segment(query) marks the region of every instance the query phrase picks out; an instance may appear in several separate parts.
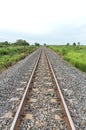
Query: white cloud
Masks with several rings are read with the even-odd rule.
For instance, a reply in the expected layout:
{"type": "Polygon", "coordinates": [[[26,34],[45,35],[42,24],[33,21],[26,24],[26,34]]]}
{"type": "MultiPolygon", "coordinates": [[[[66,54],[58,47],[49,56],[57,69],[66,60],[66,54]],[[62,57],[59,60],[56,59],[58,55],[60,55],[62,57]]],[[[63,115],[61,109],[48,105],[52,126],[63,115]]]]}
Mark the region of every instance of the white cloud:
{"type": "Polygon", "coordinates": [[[54,32],[62,32],[63,29],[66,29],[65,26],[70,28],[71,28],[71,25],[74,28],[81,26],[86,23],[86,13],[85,8],[86,4],[86,0],[0,0],[0,30],[9,30],[13,31],[22,32],[34,35],[34,34],[43,35],[47,35],[51,34],[54,38],[54,32]],[[70,27],[69,26],[70,24],[70,27]]]}

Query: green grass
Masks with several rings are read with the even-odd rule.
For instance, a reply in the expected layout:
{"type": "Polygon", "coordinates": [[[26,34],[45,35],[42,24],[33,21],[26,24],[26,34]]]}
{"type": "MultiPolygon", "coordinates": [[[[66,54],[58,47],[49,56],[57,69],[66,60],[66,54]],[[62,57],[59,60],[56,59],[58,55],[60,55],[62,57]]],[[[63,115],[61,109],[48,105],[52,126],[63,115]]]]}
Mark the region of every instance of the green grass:
{"type": "Polygon", "coordinates": [[[20,46],[16,45],[12,45],[4,46],[4,45],[0,47],[0,72],[5,69],[8,68],[8,67],[13,65],[20,60],[24,58],[29,54],[36,50],[38,48],[35,46],[22,46],[24,45],[20,46]]]}
{"type": "Polygon", "coordinates": [[[86,46],[49,46],[49,48],[61,55],[62,55],[63,59],[69,62],[76,67],[84,72],[86,72],[86,46]]]}

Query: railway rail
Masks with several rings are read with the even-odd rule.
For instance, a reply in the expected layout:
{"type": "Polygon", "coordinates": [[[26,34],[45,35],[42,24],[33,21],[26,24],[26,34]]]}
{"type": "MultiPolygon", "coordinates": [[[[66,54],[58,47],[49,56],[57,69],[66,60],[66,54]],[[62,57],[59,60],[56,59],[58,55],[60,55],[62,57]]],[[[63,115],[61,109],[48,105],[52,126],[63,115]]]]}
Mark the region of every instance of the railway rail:
{"type": "Polygon", "coordinates": [[[75,127],[68,109],[61,91],[56,78],[51,64],[44,48],[42,48],[38,57],[37,61],[35,65],[32,73],[27,86],[25,90],[24,94],[21,100],[20,104],[16,113],[10,129],[11,130],[23,130],[21,129],[27,130],[31,129],[32,130],[39,130],[37,129],[44,130],[75,130],[75,127]]]}

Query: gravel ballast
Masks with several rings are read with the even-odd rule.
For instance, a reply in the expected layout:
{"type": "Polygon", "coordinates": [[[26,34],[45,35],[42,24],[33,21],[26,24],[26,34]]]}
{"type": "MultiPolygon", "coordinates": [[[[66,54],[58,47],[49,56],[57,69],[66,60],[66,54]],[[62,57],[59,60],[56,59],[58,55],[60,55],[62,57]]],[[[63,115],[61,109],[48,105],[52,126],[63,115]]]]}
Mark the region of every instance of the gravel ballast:
{"type": "MultiPolygon", "coordinates": [[[[86,130],[86,74],[85,74],[68,64],[63,60],[57,54],[53,52],[48,49],[46,49],[46,52],[48,55],[53,68],[58,81],[60,87],[64,96],[66,102],[68,106],[69,110],[74,122],[76,129],[77,130],[86,130]]],[[[20,61],[15,65],[11,67],[5,71],[1,74],[0,75],[0,130],[9,130],[9,124],[11,124],[16,111],[21,99],[25,89],[30,76],[35,63],[37,59],[39,52],[40,54],[40,49],[39,49],[28,56],[23,60],[20,61]],[[9,119],[7,118],[9,115],[9,119]]]]}
{"type": "Polygon", "coordinates": [[[46,51],[48,55],[53,68],[58,81],[60,87],[65,98],[65,100],[67,104],[72,117],[75,124],[76,129],[79,130],[86,130],[86,74],[85,74],[82,72],[73,67],[66,62],[60,58],[60,56],[53,52],[47,49],[46,50],[46,51]]]}
{"type": "Polygon", "coordinates": [[[20,61],[16,64],[5,71],[1,74],[0,75],[0,130],[6,130],[10,129],[8,127],[10,123],[11,125],[12,119],[13,113],[14,115],[16,111],[21,99],[27,84],[32,71],[38,56],[40,52],[40,49],[38,49],[38,50],[34,52],[28,56],[23,60],[20,61]],[[9,119],[7,118],[8,116],[9,118],[9,119]]]}
{"type": "Polygon", "coordinates": [[[21,119],[20,123],[19,128],[18,130],[69,130],[65,121],[64,114],[62,113],[64,113],[62,109],[61,102],[59,96],[58,91],[56,91],[56,84],[52,81],[54,80],[51,75],[51,71],[50,71],[46,57],[44,52],[43,50],[36,70],[35,73],[34,77],[32,81],[30,90],[28,94],[28,99],[24,108],[24,112],[23,110],[24,115],[21,119]]]}

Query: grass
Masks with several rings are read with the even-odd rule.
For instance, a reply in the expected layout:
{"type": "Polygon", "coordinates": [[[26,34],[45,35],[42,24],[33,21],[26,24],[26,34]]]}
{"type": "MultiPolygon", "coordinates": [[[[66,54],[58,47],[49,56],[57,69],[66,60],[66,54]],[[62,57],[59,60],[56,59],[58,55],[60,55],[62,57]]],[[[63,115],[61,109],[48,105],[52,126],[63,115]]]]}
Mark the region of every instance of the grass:
{"type": "Polygon", "coordinates": [[[68,46],[64,45],[66,46],[49,46],[49,48],[61,55],[62,55],[63,59],[71,63],[71,64],[84,72],[86,72],[86,46],[68,46]]]}
{"type": "Polygon", "coordinates": [[[7,45],[2,45],[0,48],[0,72],[5,69],[8,68],[8,67],[13,65],[20,60],[24,58],[29,54],[36,50],[38,48],[35,46],[25,46],[21,45],[23,46],[13,45],[9,45],[5,46],[7,45]]]}

